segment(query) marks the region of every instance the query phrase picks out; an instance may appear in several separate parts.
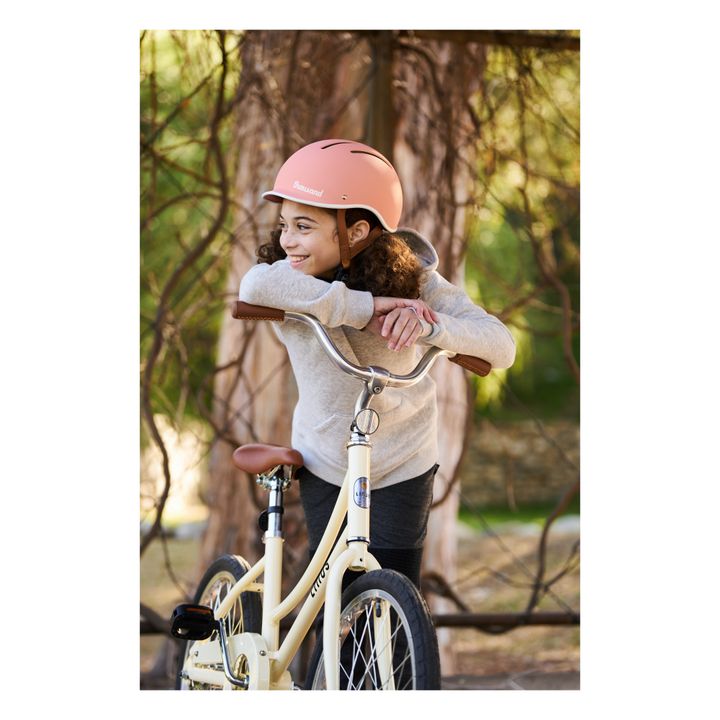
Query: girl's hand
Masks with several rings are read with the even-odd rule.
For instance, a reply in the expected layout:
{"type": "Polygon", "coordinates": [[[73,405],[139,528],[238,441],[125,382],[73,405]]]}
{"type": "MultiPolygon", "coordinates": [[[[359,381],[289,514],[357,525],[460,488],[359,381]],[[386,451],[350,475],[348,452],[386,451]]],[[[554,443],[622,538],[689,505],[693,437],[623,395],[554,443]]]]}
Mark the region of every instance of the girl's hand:
{"type": "Polygon", "coordinates": [[[433,323],[438,321],[437,314],[423,301],[419,299],[408,299],[389,297],[373,297],[374,307],[374,316],[378,315],[382,316],[386,315],[396,308],[407,308],[411,307],[415,309],[425,321],[433,323]]]}
{"type": "Polygon", "coordinates": [[[394,298],[376,297],[375,302],[375,312],[366,329],[373,333],[388,338],[388,348],[392,350],[400,350],[411,346],[422,336],[428,333],[429,329],[427,323],[437,321],[437,316],[422,300],[409,300],[394,298]]]}

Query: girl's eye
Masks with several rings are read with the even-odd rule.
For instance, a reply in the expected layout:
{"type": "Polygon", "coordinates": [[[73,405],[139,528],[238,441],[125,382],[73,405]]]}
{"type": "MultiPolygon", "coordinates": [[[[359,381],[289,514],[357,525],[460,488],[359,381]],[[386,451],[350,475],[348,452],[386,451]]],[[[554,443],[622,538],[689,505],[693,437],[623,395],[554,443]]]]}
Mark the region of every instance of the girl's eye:
{"type": "Polygon", "coordinates": [[[298,229],[302,231],[307,230],[311,229],[310,228],[309,226],[302,224],[298,224],[298,229]]]}

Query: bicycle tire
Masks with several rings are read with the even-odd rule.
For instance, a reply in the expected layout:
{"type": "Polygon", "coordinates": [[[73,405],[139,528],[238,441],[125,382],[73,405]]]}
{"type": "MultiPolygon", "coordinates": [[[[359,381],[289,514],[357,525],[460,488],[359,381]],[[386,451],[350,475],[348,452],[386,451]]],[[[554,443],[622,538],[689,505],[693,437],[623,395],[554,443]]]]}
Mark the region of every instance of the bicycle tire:
{"type": "MultiPolygon", "coordinates": [[[[404,575],[393,570],[383,569],[366,573],[352,583],[342,595],[339,646],[340,670],[340,689],[355,690],[411,689],[420,690],[440,690],[440,664],[437,638],[427,605],[417,589],[404,575]],[[372,630],[368,622],[382,602],[386,602],[392,645],[393,689],[386,680],[383,687],[372,630]]],[[[320,632],[309,664],[305,685],[305,689],[316,690],[325,689],[325,675],[322,634],[320,632]]]]}
{"type": "MultiPolygon", "coordinates": [[[[246,574],[248,568],[233,555],[223,555],[214,561],[208,568],[200,582],[193,600],[193,604],[201,604],[216,608],[226,596],[229,589],[246,574]]],[[[262,624],[262,606],[258,592],[247,591],[242,593],[233,607],[224,620],[227,637],[243,632],[260,632],[262,624]]],[[[184,680],[181,675],[183,668],[188,656],[190,641],[185,641],[180,644],[176,680],[176,690],[220,690],[224,688],[184,680]]],[[[210,638],[204,642],[216,641],[218,636],[215,630],[210,638]]],[[[222,669],[221,664],[217,669],[222,669]]]]}

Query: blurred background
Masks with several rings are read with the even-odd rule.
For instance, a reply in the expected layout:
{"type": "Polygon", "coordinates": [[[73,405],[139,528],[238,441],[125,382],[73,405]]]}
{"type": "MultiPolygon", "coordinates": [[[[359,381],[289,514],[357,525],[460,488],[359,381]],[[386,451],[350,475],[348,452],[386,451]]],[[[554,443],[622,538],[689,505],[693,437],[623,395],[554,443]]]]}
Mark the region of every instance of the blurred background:
{"type": "MultiPolygon", "coordinates": [[[[251,478],[233,468],[231,450],[248,441],[288,443],[295,390],[285,351],[267,327],[232,320],[228,311],[242,276],[256,261],[254,252],[277,222],[277,207],[260,199],[283,161],[300,146],[321,138],[340,137],[367,142],[392,160],[404,185],[405,201],[402,222],[430,237],[440,256],[440,272],[508,326],[519,348],[514,367],[480,379],[445,361],[432,370],[440,390],[441,455],[423,567],[422,590],[439,626],[444,687],[579,687],[579,620],[580,72],[579,31],[160,31],[146,30],[140,35],[141,251],[141,429],[140,534],[141,564],[141,688],[173,687],[175,645],[165,634],[173,606],[190,598],[205,567],[220,553],[241,554],[253,563],[263,551],[256,519],[266,502],[251,478]]],[[[296,488],[287,496],[285,571],[290,586],[304,569],[306,544],[296,488]]],[[[292,669],[300,677],[308,647],[292,669]]]]}

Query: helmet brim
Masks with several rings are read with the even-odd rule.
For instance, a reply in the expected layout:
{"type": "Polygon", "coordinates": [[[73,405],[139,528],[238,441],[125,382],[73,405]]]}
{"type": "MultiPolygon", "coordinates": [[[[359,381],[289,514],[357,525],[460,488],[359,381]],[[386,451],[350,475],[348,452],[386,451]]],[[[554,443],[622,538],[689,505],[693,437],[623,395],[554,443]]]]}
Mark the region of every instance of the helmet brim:
{"type": "Polygon", "coordinates": [[[365,209],[371,212],[377,217],[383,228],[389,232],[395,232],[397,226],[390,226],[376,209],[367,205],[355,204],[335,204],[310,200],[304,197],[301,198],[291,193],[285,193],[274,190],[262,193],[262,198],[271,202],[280,203],[284,200],[289,200],[300,204],[329,209],[343,209],[360,208],[365,209]]]}

